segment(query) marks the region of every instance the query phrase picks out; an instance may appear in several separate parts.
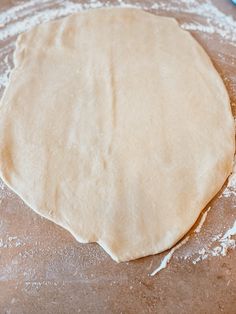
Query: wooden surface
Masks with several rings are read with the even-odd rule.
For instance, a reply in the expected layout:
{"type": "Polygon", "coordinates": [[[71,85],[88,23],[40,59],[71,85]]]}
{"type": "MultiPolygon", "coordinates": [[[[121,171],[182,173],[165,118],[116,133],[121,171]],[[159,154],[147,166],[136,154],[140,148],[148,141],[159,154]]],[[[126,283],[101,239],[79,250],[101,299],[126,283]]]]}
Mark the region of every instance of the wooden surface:
{"type": "MultiPolygon", "coordinates": [[[[40,217],[27,207],[16,195],[1,184],[0,189],[0,313],[166,313],[224,313],[231,314],[236,313],[236,250],[230,250],[226,256],[210,257],[194,265],[190,259],[184,260],[179,252],[173,257],[168,267],[154,277],[149,276],[150,272],[158,266],[165,253],[140,259],[132,262],[117,264],[96,244],[78,244],[68,232],[48,221],[40,217]]],[[[224,80],[228,90],[232,103],[236,103],[236,46],[216,34],[196,31],[192,34],[204,46],[224,80]]],[[[211,208],[198,239],[190,232],[190,240],[186,245],[187,249],[191,251],[198,242],[205,240],[220,226],[229,227],[236,218],[235,208],[236,204],[235,196],[220,197],[221,192],[210,204],[211,208]]],[[[180,23],[202,21],[202,16],[182,12],[180,4],[179,11],[162,9],[150,10],[155,14],[159,14],[176,17],[180,23]]],[[[219,9],[236,18],[236,8],[229,1],[219,0],[213,2],[219,9]]],[[[2,0],[0,4],[0,13],[5,11],[27,1],[16,1],[2,0]]],[[[3,60],[8,54],[12,58],[13,46],[0,56],[3,60]]],[[[0,48],[14,41],[15,37],[0,42],[0,48]]],[[[150,1],[138,1],[149,5],[150,1]]],[[[177,1],[171,0],[170,5],[177,1]]]]}

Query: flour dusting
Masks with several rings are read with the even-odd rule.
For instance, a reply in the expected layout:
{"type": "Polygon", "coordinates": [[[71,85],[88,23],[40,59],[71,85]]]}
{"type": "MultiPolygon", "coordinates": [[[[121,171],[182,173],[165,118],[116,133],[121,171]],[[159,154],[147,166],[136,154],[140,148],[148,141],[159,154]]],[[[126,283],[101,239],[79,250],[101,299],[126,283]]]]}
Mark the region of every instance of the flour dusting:
{"type": "Polygon", "coordinates": [[[193,22],[188,23],[184,23],[180,26],[187,30],[196,31],[213,34],[214,33],[221,37],[221,39],[225,40],[235,46],[236,44],[236,31],[235,33],[236,26],[236,22],[233,17],[228,15],[221,11],[213,4],[211,0],[201,1],[182,1],[171,3],[163,1],[156,3],[152,4],[152,9],[156,9],[165,11],[170,12],[175,12],[177,15],[180,11],[180,2],[181,4],[181,14],[185,13],[189,14],[193,14],[198,16],[198,20],[193,22]],[[204,23],[201,22],[204,18],[204,23]]]}
{"type": "Polygon", "coordinates": [[[21,239],[16,236],[9,236],[4,239],[5,238],[0,238],[0,248],[17,248],[25,245],[25,242],[21,239]]]}
{"type": "Polygon", "coordinates": [[[189,236],[188,236],[182,240],[182,241],[172,248],[168,254],[163,258],[158,268],[155,269],[150,275],[150,276],[154,276],[155,275],[163,269],[166,268],[172,257],[175,251],[179,249],[182,246],[188,242],[189,238],[189,236]]]}
{"type": "Polygon", "coordinates": [[[228,179],[228,183],[226,189],[223,191],[222,196],[227,198],[232,196],[236,196],[236,161],[235,161],[232,173],[230,177],[228,179]]]}
{"type": "MultiPolygon", "coordinates": [[[[234,224],[231,228],[227,230],[223,236],[221,233],[213,236],[209,239],[209,244],[201,244],[200,248],[194,250],[190,246],[190,252],[184,252],[184,254],[176,257],[177,259],[188,260],[195,264],[206,259],[210,257],[222,256],[226,256],[229,250],[236,248],[236,241],[231,237],[236,235],[236,219],[234,224]]],[[[188,235],[185,239],[171,249],[170,252],[165,255],[162,259],[159,266],[149,275],[153,276],[162,270],[167,267],[168,264],[173,256],[175,252],[188,242],[190,238],[188,235]]],[[[210,207],[204,214],[196,229],[194,231],[195,233],[199,233],[202,226],[210,209],[210,207]]]]}
{"type": "Polygon", "coordinates": [[[236,219],[233,226],[233,227],[228,230],[222,237],[219,233],[219,235],[214,237],[212,243],[217,244],[219,245],[215,245],[211,248],[207,247],[208,248],[203,248],[198,251],[198,256],[196,257],[192,260],[193,264],[195,264],[208,258],[209,257],[222,256],[226,256],[228,250],[233,249],[236,247],[236,241],[231,237],[235,235],[236,235],[236,219]]]}

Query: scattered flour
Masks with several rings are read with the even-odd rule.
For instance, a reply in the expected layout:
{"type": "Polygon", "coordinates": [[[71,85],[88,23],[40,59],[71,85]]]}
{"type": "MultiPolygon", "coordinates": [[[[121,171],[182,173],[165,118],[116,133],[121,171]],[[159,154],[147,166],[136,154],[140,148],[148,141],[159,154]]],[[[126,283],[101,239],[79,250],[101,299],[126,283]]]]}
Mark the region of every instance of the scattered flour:
{"type": "Polygon", "coordinates": [[[226,188],[223,192],[221,197],[225,197],[227,198],[232,196],[236,196],[236,161],[235,161],[232,173],[228,180],[228,184],[226,188]]]}
{"type": "Polygon", "coordinates": [[[5,198],[11,198],[15,196],[15,194],[5,185],[1,179],[0,180],[0,205],[2,204],[2,200],[5,198]]]}
{"type": "Polygon", "coordinates": [[[20,247],[25,245],[25,242],[21,239],[16,236],[8,236],[8,237],[4,239],[2,238],[0,238],[0,249],[3,248],[15,248],[20,247]]]}
{"type": "Polygon", "coordinates": [[[181,27],[187,30],[196,31],[213,34],[214,33],[218,35],[223,39],[235,46],[236,44],[236,31],[235,33],[236,26],[236,22],[233,17],[228,15],[221,11],[213,4],[211,0],[201,1],[187,1],[181,0],[183,1],[166,2],[168,1],[161,1],[152,5],[152,9],[156,9],[165,11],[170,12],[180,13],[180,5],[181,7],[181,14],[185,13],[189,15],[189,14],[193,14],[198,16],[198,21],[194,22],[186,23],[182,23],[181,27]],[[205,23],[201,23],[203,19],[205,23]]]}
{"type": "Polygon", "coordinates": [[[215,28],[213,26],[209,25],[203,25],[199,23],[195,22],[197,23],[184,23],[180,26],[183,28],[190,31],[198,31],[211,34],[215,33],[215,28]]]}
{"type": "MultiPolygon", "coordinates": [[[[236,235],[236,219],[233,226],[233,227],[226,231],[224,235],[221,234],[215,235],[210,240],[210,244],[205,247],[200,248],[197,252],[193,250],[188,254],[182,256],[179,258],[186,260],[190,260],[193,264],[197,264],[197,263],[206,259],[209,257],[226,256],[228,250],[236,248],[236,241],[231,237],[236,235]]],[[[153,276],[162,270],[167,267],[168,264],[176,251],[189,241],[190,236],[188,236],[178,244],[171,249],[164,257],[161,261],[160,265],[149,275],[153,276]]],[[[207,215],[210,209],[210,206],[207,211],[203,214],[201,219],[197,227],[194,231],[195,233],[199,233],[205,221],[207,215]]]]}
{"type": "Polygon", "coordinates": [[[175,251],[179,249],[182,246],[188,242],[189,238],[189,236],[188,236],[182,240],[182,241],[172,248],[168,254],[163,258],[158,268],[155,269],[150,275],[150,276],[154,276],[155,275],[163,269],[166,268],[172,257],[175,251]]]}
{"type": "Polygon", "coordinates": [[[210,257],[221,256],[226,256],[227,253],[229,249],[233,249],[236,248],[236,241],[231,237],[235,235],[236,235],[236,219],[233,226],[233,227],[228,230],[223,236],[218,235],[218,237],[215,237],[215,241],[213,241],[213,243],[217,243],[218,241],[218,246],[213,246],[213,248],[202,248],[202,249],[198,251],[198,256],[192,260],[192,263],[195,264],[210,257]]]}
{"type": "MultiPolygon", "coordinates": [[[[110,1],[95,1],[91,0],[82,4],[67,0],[31,0],[25,3],[17,5],[0,13],[0,40],[4,40],[10,37],[14,37],[20,33],[25,31],[40,23],[55,19],[73,13],[88,9],[111,6],[110,1]],[[36,9],[37,5],[40,7],[36,9]]],[[[202,2],[201,0],[189,1],[182,0],[169,2],[162,0],[157,3],[153,0],[145,4],[141,4],[133,1],[128,1],[118,0],[112,3],[112,6],[127,7],[133,7],[151,10],[161,10],[169,13],[194,15],[199,17],[199,21],[204,18],[204,24],[200,23],[200,21],[188,23],[183,23],[182,27],[188,30],[198,31],[208,33],[216,33],[224,39],[233,44],[236,44],[236,21],[231,17],[222,12],[209,0],[202,2]]]]}
{"type": "Polygon", "coordinates": [[[0,77],[0,88],[1,86],[6,87],[7,83],[8,83],[9,77],[11,70],[11,65],[9,63],[9,55],[6,55],[4,59],[2,60],[4,61],[0,61],[0,68],[3,69],[3,73],[0,77]]]}

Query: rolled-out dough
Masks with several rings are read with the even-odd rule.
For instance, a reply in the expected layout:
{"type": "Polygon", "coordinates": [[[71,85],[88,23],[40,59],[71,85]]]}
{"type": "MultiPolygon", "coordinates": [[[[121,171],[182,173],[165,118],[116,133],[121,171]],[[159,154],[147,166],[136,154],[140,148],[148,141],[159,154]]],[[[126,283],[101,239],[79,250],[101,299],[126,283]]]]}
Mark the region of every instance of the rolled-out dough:
{"type": "Polygon", "coordinates": [[[0,115],[0,170],[2,179],[31,207],[41,215],[68,229],[79,242],[97,242],[117,261],[125,261],[160,252],[173,246],[192,226],[205,206],[219,190],[231,171],[234,151],[234,127],[228,95],[222,81],[205,52],[191,35],[180,28],[174,19],[156,16],[136,9],[103,9],[79,13],[60,20],[43,24],[18,37],[14,59],[15,67],[1,102],[0,115]]]}

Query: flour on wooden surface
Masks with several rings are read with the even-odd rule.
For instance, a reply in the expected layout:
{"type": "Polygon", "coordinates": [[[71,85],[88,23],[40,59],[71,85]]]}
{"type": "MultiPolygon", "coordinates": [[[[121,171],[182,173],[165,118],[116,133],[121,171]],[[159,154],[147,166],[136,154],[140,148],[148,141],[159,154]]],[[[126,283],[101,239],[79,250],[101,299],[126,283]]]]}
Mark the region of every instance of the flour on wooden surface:
{"type": "MultiPolygon", "coordinates": [[[[106,7],[111,6],[110,1],[97,1],[91,0],[82,4],[67,0],[66,1],[60,0],[31,0],[25,3],[17,5],[0,13],[0,40],[4,40],[10,37],[16,36],[20,33],[25,31],[40,23],[55,19],[73,13],[88,9],[95,8],[106,7]]],[[[191,1],[180,0],[182,1],[168,2],[163,0],[156,3],[153,0],[146,4],[142,4],[139,2],[118,0],[112,3],[112,6],[127,7],[133,7],[152,10],[158,10],[165,11],[169,13],[184,14],[199,16],[199,22],[183,23],[182,27],[189,30],[211,33],[216,33],[224,39],[236,45],[236,35],[235,31],[236,27],[236,21],[231,17],[220,11],[210,0],[204,1],[199,0],[191,1]],[[203,17],[205,23],[200,23],[203,17]]]]}
{"type": "Polygon", "coordinates": [[[169,253],[165,255],[165,256],[162,260],[160,264],[150,275],[150,276],[154,276],[155,275],[163,269],[166,268],[172,257],[175,251],[177,250],[182,246],[188,242],[189,238],[189,236],[187,236],[179,243],[172,248],[169,253]]]}
{"type": "MultiPolygon", "coordinates": [[[[181,254],[176,259],[184,260],[188,260],[195,264],[208,258],[208,257],[225,256],[230,249],[236,249],[236,241],[231,237],[236,235],[236,219],[233,226],[227,230],[223,236],[221,233],[215,235],[209,239],[209,244],[203,243],[200,246],[197,250],[190,245],[189,251],[187,253],[181,254]]],[[[176,251],[189,241],[190,237],[188,235],[185,239],[175,246],[164,256],[159,265],[151,274],[151,277],[155,275],[163,269],[166,268],[171,259],[176,251]]],[[[209,209],[205,214],[207,215],[209,209]]],[[[205,222],[206,215],[204,219],[205,222]]]]}
{"type": "MultiPolygon", "coordinates": [[[[183,18],[184,22],[179,25],[184,29],[199,33],[202,36],[218,35],[220,42],[225,42],[236,47],[236,21],[230,16],[221,11],[213,4],[211,0],[190,0],[170,1],[160,0],[157,4],[154,0],[142,4],[141,1],[128,1],[124,0],[108,1],[89,0],[82,4],[73,2],[72,0],[30,0],[23,3],[19,3],[8,9],[3,10],[0,14],[0,39],[1,43],[0,54],[0,97],[7,84],[10,71],[12,67],[12,53],[14,49],[15,40],[17,35],[30,29],[38,24],[59,18],[77,12],[88,9],[113,6],[122,7],[135,7],[178,18],[183,18]]],[[[236,227],[235,214],[232,218],[232,226],[225,225],[224,218],[224,212],[220,213],[220,224],[214,225],[214,222],[209,223],[206,229],[203,224],[207,219],[209,208],[202,216],[198,225],[194,232],[173,248],[164,257],[158,267],[151,273],[153,275],[166,267],[172,257],[182,260],[188,260],[195,264],[209,257],[225,255],[229,249],[235,248],[235,241],[232,237],[236,234],[236,227]]],[[[0,249],[23,248],[33,239],[25,239],[18,238],[14,235],[8,235],[8,238],[0,238],[0,249]]],[[[236,167],[228,182],[228,184],[219,199],[227,199],[236,196],[236,167]]],[[[41,286],[55,284],[50,279],[42,282],[26,281],[33,276],[29,269],[26,275],[25,288],[26,292],[30,290],[39,289],[41,286]]],[[[70,260],[70,254],[73,254],[73,248],[60,249],[54,252],[50,247],[50,253],[58,255],[62,254],[63,258],[70,260]]],[[[0,181],[0,206],[3,199],[13,195],[11,191],[0,181]]],[[[233,55],[226,56],[219,45],[218,55],[221,61],[226,63],[228,58],[232,58],[231,65],[235,60],[233,55]]],[[[36,253],[37,249],[31,252],[26,249],[21,252],[18,258],[33,258],[36,253]]],[[[90,247],[89,260],[92,264],[100,263],[102,260],[97,260],[96,251],[90,247]]],[[[14,267],[6,271],[6,275],[14,274],[14,267]]],[[[4,221],[0,220],[0,232],[4,225],[4,221]]],[[[73,275],[77,273],[77,267],[72,271],[73,275]]],[[[152,259],[151,266],[155,264],[152,259]]],[[[48,254],[46,250],[42,254],[48,254]]],[[[225,81],[230,79],[225,78],[225,81]]]]}
{"type": "Polygon", "coordinates": [[[0,238],[0,248],[15,248],[20,247],[25,245],[25,243],[22,239],[17,237],[18,236],[8,236],[4,238],[0,238]]]}
{"type": "Polygon", "coordinates": [[[235,197],[236,195],[236,161],[234,164],[233,171],[231,175],[228,179],[228,183],[226,189],[223,191],[222,196],[227,198],[233,196],[235,197]]]}

